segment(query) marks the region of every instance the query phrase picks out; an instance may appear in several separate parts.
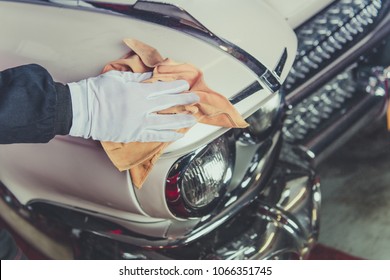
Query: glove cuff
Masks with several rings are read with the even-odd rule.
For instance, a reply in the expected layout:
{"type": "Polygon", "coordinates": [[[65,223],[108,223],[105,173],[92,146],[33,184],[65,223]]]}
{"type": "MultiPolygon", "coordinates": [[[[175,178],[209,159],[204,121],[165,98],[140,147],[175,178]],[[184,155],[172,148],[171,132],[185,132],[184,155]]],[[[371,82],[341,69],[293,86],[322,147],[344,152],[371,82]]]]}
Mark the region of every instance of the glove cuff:
{"type": "Polygon", "coordinates": [[[54,83],[57,94],[56,116],[55,133],[57,135],[68,135],[72,124],[72,105],[69,87],[60,83],[54,83]]]}
{"type": "Polygon", "coordinates": [[[83,80],[76,83],[71,83],[67,84],[69,88],[72,102],[72,108],[73,114],[72,121],[72,125],[70,129],[69,135],[79,137],[90,138],[91,122],[88,103],[88,91],[87,80],[83,80]]]}

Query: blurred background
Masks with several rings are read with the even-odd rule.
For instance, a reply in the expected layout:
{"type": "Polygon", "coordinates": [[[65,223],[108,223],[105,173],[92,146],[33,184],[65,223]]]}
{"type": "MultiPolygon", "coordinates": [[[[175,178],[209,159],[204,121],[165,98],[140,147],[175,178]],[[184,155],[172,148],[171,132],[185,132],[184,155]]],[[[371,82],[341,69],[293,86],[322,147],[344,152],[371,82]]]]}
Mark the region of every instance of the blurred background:
{"type": "Polygon", "coordinates": [[[347,253],[366,259],[390,259],[390,134],[387,130],[385,119],[359,132],[349,141],[341,147],[321,164],[317,170],[321,178],[322,202],[320,239],[320,243],[340,250],[347,253]]]}

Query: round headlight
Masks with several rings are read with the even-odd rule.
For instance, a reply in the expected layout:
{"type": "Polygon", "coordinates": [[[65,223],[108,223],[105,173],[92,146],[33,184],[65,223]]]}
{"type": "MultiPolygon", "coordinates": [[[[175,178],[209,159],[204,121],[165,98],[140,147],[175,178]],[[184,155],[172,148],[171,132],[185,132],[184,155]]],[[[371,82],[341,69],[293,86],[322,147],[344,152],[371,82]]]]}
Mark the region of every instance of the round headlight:
{"type": "Polygon", "coordinates": [[[206,146],[194,152],[179,159],[172,167],[169,172],[166,182],[166,200],[170,209],[176,216],[183,217],[197,217],[209,213],[223,196],[232,177],[232,171],[235,159],[235,143],[231,136],[224,135],[206,146]]]}

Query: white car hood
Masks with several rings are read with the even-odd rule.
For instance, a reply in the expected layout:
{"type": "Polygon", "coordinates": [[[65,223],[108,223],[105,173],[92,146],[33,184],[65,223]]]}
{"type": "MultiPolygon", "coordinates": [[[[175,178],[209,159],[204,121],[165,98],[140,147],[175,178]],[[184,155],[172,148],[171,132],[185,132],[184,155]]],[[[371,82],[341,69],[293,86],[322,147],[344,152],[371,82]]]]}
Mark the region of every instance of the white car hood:
{"type": "MultiPolygon", "coordinates": [[[[110,14],[93,13],[70,9],[60,9],[47,6],[22,4],[0,1],[2,24],[0,31],[3,39],[0,48],[0,69],[28,63],[37,63],[46,67],[56,80],[63,82],[70,82],[97,75],[106,63],[122,56],[128,51],[120,41],[124,38],[136,38],[157,48],[163,56],[169,57],[179,62],[189,62],[202,70],[207,84],[213,89],[229,98],[233,96],[259,78],[243,64],[222,50],[196,38],[163,26],[134,19],[110,14]],[[14,18],[18,18],[17,25],[14,18]]],[[[216,35],[233,43],[253,56],[270,70],[274,69],[284,50],[288,50],[288,60],[280,79],[284,80],[295,54],[295,36],[285,21],[268,6],[261,1],[251,1],[243,5],[241,1],[231,1],[221,9],[219,1],[185,1],[177,0],[168,2],[183,8],[216,35]]],[[[208,142],[225,131],[219,128],[200,124],[192,128],[186,137],[167,148],[167,153],[182,154],[208,142]]],[[[265,89],[235,105],[239,112],[246,117],[255,111],[270,93],[265,89]]],[[[70,3],[74,1],[55,0],[59,3],[70,3]]]]}
{"type": "MultiPolygon", "coordinates": [[[[38,5],[4,1],[0,1],[0,35],[2,39],[0,46],[0,69],[31,63],[36,63],[46,67],[56,80],[66,83],[97,75],[106,63],[123,56],[128,50],[122,42],[122,38],[135,38],[157,48],[163,56],[171,58],[179,62],[189,62],[201,69],[209,87],[230,98],[260,78],[244,64],[219,48],[182,32],[157,24],[126,16],[68,8],[64,9],[47,5],[38,5]]],[[[144,186],[142,194],[145,198],[137,197],[127,173],[117,171],[96,141],[67,137],[59,137],[43,145],[32,144],[6,145],[0,147],[0,179],[7,185],[12,187],[12,191],[23,204],[32,201],[50,201],[129,220],[138,220],[143,214],[155,217],[167,217],[171,215],[164,202],[163,185],[167,171],[178,157],[204,144],[225,131],[221,128],[199,124],[190,130],[184,138],[169,146],[165,154],[157,163],[144,186]],[[144,205],[139,205],[142,199],[144,205]]],[[[212,32],[242,48],[272,71],[286,48],[288,57],[280,80],[284,80],[294,60],[296,49],[296,38],[285,20],[268,5],[261,1],[229,1],[221,5],[221,1],[211,0],[169,1],[184,8],[212,32]]],[[[254,112],[271,93],[265,88],[236,104],[237,110],[245,117],[254,112]]],[[[54,2],[71,2],[57,0],[54,2]]]]}

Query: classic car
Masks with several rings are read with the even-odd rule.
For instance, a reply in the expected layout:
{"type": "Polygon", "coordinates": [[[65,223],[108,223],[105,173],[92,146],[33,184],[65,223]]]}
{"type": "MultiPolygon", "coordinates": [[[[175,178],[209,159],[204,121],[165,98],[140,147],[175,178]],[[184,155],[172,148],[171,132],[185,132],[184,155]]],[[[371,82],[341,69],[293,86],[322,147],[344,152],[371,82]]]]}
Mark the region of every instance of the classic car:
{"type": "MultiPolygon", "coordinates": [[[[134,187],[128,171],[120,172],[114,167],[98,141],[61,135],[46,144],[13,144],[0,146],[0,174],[2,205],[16,215],[7,220],[16,231],[23,233],[19,223],[12,222],[17,217],[57,243],[69,245],[70,253],[65,257],[78,259],[305,259],[318,239],[321,197],[319,179],[315,171],[316,165],[365,125],[382,117],[386,111],[389,56],[389,0],[298,0],[203,1],[177,0],[156,1],[138,0],[0,0],[0,69],[31,63],[43,65],[58,82],[66,83],[98,75],[105,64],[123,56],[128,50],[121,40],[133,37],[154,47],[164,56],[178,61],[191,63],[201,70],[209,87],[226,96],[251,126],[243,129],[197,124],[181,139],[168,146],[141,188],[134,187]]],[[[65,256],[45,250],[45,246],[37,245],[52,259],[65,256]]],[[[38,240],[24,233],[29,242],[40,244],[38,240]]]]}

